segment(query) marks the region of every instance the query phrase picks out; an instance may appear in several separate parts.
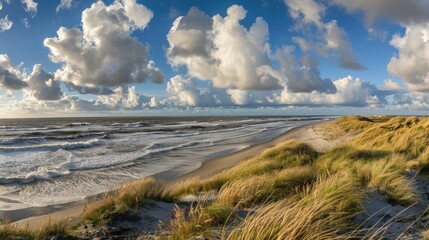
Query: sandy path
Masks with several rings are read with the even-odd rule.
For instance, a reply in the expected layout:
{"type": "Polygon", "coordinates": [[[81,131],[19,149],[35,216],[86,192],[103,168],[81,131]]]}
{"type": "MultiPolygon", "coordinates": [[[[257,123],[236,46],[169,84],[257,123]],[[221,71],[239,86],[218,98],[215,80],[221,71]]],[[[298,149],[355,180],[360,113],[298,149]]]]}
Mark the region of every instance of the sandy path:
{"type": "MultiPolygon", "coordinates": [[[[167,187],[171,187],[183,181],[196,177],[205,178],[214,174],[224,169],[229,168],[235,165],[239,162],[257,155],[266,149],[288,140],[294,139],[308,143],[317,151],[325,151],[335,146],[340,142],[336,141],[328,141],[324,139],[320,130],[320,125],[307,125],[295,128],[276,138],[268,142],[260,144],[250,147],[229,155],[204,162],[200,168],[180,176],[176,177],[177,173],[172,175],[169,171],[154,176],[167,181],[167,187]]],[[[48,214],[24,219],[16,222],[15,224],[19,227],[27,227],[30,229],[37,229],[39,228],[50,219],[66,219],[71,222],[75,222],[78,221],[84,209],[85,204],[79,204],[75,206],[48,214]]]]}

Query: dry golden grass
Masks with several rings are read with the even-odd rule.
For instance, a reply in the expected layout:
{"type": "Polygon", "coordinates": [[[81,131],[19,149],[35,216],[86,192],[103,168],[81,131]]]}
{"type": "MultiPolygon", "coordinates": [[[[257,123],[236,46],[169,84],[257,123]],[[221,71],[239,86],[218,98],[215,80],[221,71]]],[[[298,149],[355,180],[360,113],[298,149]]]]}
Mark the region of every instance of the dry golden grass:
{"type": "Polygon", "coordinates": [[[106,193],[98,199],[90,202],[86,205],[83,213],[82,218],[83,220],[87,220],[91,222],[99,224],[104,222],[104,220],[109,218],[115,209],[115,199],[113,198],[111,193],[106,193]]]}
{"type": "Polygon", "coordinates": [[[406,162],[403,156],[399,155],[394,155],[387,158],[368,163],[360,162],[354,164],[354,170],[358,178],[369,188],[377,188],[382,193],[386,194],[390,201],[398,203],[409,204],[418,201],[419,197],[415,188],[413,180],[405,176],[406,162]]]}
{"type": "Polygon", "coordinates": [[[296,188],[312,182],[316,179],[315,171],[309,166],[304,166],[300,167],[294,167],[262,175],[244,178],[229,182],[222,187],[219,193],[219,197],[218,201],[229,204],[235,207],[247,207],[255,205],[253,204],[263,203],[269,201],[274,201],[282,199],[294,193],[296,188]]]}
{"type": "MultiPolygon", "coordinates": [[[[367,124],[366,121],[360,121],[364,126],[361,130],[363,131],[357,137],[350,141],[351,145],[364,149],[379,150],[383,150],[398,153],[402,153],[406,154],[411,158],[416,158],[421,154],[426,151],[429,141],[429,118],[425,117],[414,117],[387,117],[382,121],[375,123],[367,124]]],[[[338,121],[344,122],[344,125],[339,125],[345,128],[350,128],[359,123],[351,122],[347,123],[346,118],[340,118],[338,121]]]]}
{"type": "Polygon", "coordinates": [[[288,141],[263,152],[263,153],[253,158],[244,161],[232,168],[221,172],[210,178],[203,180],[196,178],[197,179],[192,179],[176,187],[176,188],[172,193],[173,196],[180,196],[186,194],[194,194],[211,190],[219,190],[228,182],[269,173],[291,167],[298,166],[311,165],[319,154],[307,144],[296,141],[288,141]]]}
{"type": "Polygon", "coordinates": [[[346,116],[338,118],[334,121],[328,122],[321,127],[324,132],[324,137],[331,140],[347,135],[355,135],[379,123],[387,121],[392,117],[390,116],[375,117],[353,116],[346,116]]]}
{"type": "Polygon", "coordinates": [[[168,228],[170,233],[168,237],[163,237],[166,239],[178,240],[189,239],[194,239],[195,236],[202,236],[211,240],[213,236],[213,229],[217,227],[218,228],[235,219],[234,209],[227,205],[220,203],[215,203],[209,204],[203,200],[194,205],[188,209],[176,208],[173,214],[173,219],[171,220],[168,228]]]}
{"type": "Polygon", "coordinates": [[[26,228],[19,228],[12,224],[13,223],[8,223],[0,227],[0,239],[4,240],[13,239],[25,239],[40,240],[51,239],[51,237],[55,237],[61,235],[60,239],[72,239],[74,238],[67,235],[67,221],[61,221],[53,220],[49,219],[45,224],[43,224],[41,228],[36,230],[30,230],[26,228]]]}
{"type": "Polygon", "coordinates": [[[349,146],[343,146],[324,154],[315,164],[318,171],[323,173],[332,174],[348,171],[352,172],[352,177],[359,181],[364,188],[376,188],[382,193],[386,194],[390,201],[395,203],[408,204],[415,202],[419,199],[413,180],[405,176],[407,165],[407,161],[404,155],[396,154],[392,155],[388,152],[376,150],[377,151],[359,150],[349,146]]]}
{"type": "Polygon", "coordinates": [[[361,202],[363,198],[362,192],[349,180],[347,175],[335,175],[330,177],[320,178],[315,184],[307,186],[302,192],[298,194],[277,202],[271,203],[256,209],[254,214],[247,217],[227,238],[235,240],[254,239],[283,239],[287,240],[308,239],[335,239],[343,232],[349,230],[348,222],[355,213],[361,209],[361,202]]]}
{"type": "Polygon", "coordinates": [[[94,223],[103,223],[110,220],[116,215],[129,211],[131,209],[140,207],[146,199],[163,200],[171,200],[169,194],[165,192],[164,184],[157,181],[153,178],[145,178],[125,184],[118,189],[105,194],[97,200],[90,202],[85,208],[82,219],[90,221],[94,223]]]}

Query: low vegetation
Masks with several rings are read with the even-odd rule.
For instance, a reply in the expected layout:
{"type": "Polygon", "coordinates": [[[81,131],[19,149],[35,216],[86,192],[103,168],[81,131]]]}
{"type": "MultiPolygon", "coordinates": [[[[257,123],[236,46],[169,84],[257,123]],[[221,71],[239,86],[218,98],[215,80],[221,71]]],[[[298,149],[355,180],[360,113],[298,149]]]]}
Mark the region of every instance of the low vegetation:
{"type": "Polygon", "coordinates": [[[164,184],[160,183],[153,178],[146,178],[144,179],[138,180],[128,183],[117,189],[111,192],[106,193],[98,199],[91,202],[86,206],[82,217],[83,221],[88,221],[95,224],[102,224],[112,220],[116,216],[123,214],[125,214],[134,209],[138,209],[147,199],[170,201],[171,197],[164,190],[164,184]]]}
{"type": "MultiPolygon", "coordinates": [[[[387,198],[390,204],[407,207],[422,201],[413,178],[416,174],[429,170],[429,118],[417,117],[394,117],[390,116],[374,117],[349,116],[340,118],[324,125],[325,130],[330,132],[330,139],[347,135],[352,137],[341,145],[326,152],[317,152],[309,144],[296,141],[288,141],[272,148],[231,168],[206,179],[191,179],[167,192],[165,185],[151,178],[138,180],[106,194],[87,205],[81,223],[91,223],[95,225],[102,225],[112,221],[118,216],[135,212],[149,199],[179,203],[172,214],[171,221],[160,224],[164,234],[160,235],[160,239],[192,239],[198,236],[210,239],[353,239],[359,238],[374,239],[382,238],[386,230],[364,229],[352,220],[365,209],[366,196],[369,191],[376,191],[387,198]],[[197,196],[195,202],[186,204],[180,201],[190,195],[197,196]]],[[[29,231],[16,229],[8,224],[0,230],[0,239],[10,235],[30,236],[35,239],[49,235],[50,231],[40,231],[39,235],[29,231]]],[[[64,232],[65,228],[53,226],[53,232],[64,232]]],[[[428,239],[429,234],[425,231],[421,236],[428,239]]]]}
{"type": "Polygon", "coordinates": [[[67,234],[67,222],[63,221],[58,221],[50,220],[39,229],[37,230],[32,230],[19,228],[15,226],[10,222],[6,223],[0,227],[0,239],[6,239],[4,240],[15,239],[25,239],[40,240],[51,239],[52,237],[56,237],[56,239],[73,239],[75,238],[67,234]]]}

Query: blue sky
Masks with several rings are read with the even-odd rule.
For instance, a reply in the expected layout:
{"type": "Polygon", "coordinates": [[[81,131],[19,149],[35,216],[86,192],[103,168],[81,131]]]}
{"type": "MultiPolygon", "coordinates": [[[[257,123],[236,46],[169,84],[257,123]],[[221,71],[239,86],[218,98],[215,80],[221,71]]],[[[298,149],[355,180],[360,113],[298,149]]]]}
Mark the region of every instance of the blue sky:
{"type": "Polygon", "coordinates": [[[429,70],[419,63],[402,69],[413,58],[417,63],[429,59],[428,52],[418,53],[421,49],[429,49],[428,40],[423,37],[417,41],[418,48],[410,43],[417,37],[429,33],[429,21],[424,15],[429,12],[429,4],[420,0],[413,0],[404,8],[399,0],[388,1],[380,0],[378,5],[353,3],[353,1],[325,0],[187,1],[153,1],[147,0],[101,1],[63,0],[64,7],[59,9],[60,1],[34,0],[1,0],[0,19],[14,24],[2,27],[0,35],[0,54],[6,57],[0,71],[0,105],[5,117],[36,116],[43,112],[53,115],[87,114],[96,112],[102,115],[119,114],[133,115],[168,112],[224,112],[251,113],[259,111],[275,112],[275,108],[290,109],[307,114],[309,110],[335,114],[349,114],[354,112],[383,113],[424,113],[427,108],[426,86],[429,82],[429,70]],[[58,38],[57,31],[61,28],[79,30],[84,36],[80,41],[87,41],[81,50],[93,46],[102,65],[86,66],[86,59],[71,59],[73,52],[66,52],[67,43],[54,40],[47,44],[45,39],[58,38]],[[106,51],[126,49],[133,52],[132,48],[123,45],[135,39],[136,55],[132,60],[123,51],[112,58],[106,51]],[[126,34],[125,42],[111,40],[109,34],[96,33],[88,38],[84,35],[98,27],[112,34],[126,34]],[[126,15],[120,22],[102,22],[97,14],[105,10],[112,16],[126,15]],[[230,69],[227,63],[235,60],[252,59],[230,69]],[[252,26],[259,17],[263,19],[254,35],[250,34],[252,26]],[[85,10],[95,15],[94,19],[84,20],[82,14],[85,10]],[[117,30],[114,25],[120,23],[126,20],[126,28],[117,30]],[[92,88],[92,93],[77,91],[77,87],[92,88]],[[205,49],[204,58],[195,50],[203,45],[205,49]],[[13,74],[15,82],[6,81],[6,73],[13,74]],[[307,42],[307,49],[298,43],[297,37],[307,42]],[[142,73],[143,78],[129,78],[133,73],[142,73]],[[205,21],[211,22],[209,29],[199,23],[205,21]],[[129,62],[136,67],[118,66],[129,62]],[[267,37],[261,42],[257,42],[259,35],[267,37]],[[92,70],[97,73],[92,78],[87,76],[92,70]],[[57,51],[57,60],[52,58],[53,51],[57,51]],[[138,11],[127,10],[127,4],[138,11]],[[108,45],[110,50],[102,49],[103,44],[108,45]],[[172,25],[176,21],[178,29],[174,30],[172,25]],[[105,80],[109,74],[116,79],[105,80]],[[145,48],[149,55],[142,58],[145,48]],[[193,6],[199,10],[188,12],[193,6]],[[186,24],[187,18],[194,23],[186,24]],[[415,75],[407,69],[415,70],[415,75]],[[248,75],[238,75],[250,71],[248,75]],[[78,86],[73,89],[68,84],[78,86]],[[236,32],[244,34],[235,36],[236,32]]]}

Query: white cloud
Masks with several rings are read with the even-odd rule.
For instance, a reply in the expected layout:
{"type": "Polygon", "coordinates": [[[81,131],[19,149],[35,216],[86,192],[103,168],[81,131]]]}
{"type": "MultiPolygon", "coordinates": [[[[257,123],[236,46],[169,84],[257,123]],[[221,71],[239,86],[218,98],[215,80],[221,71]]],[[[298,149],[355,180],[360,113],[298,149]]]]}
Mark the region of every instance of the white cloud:
{"type": "Polygon", "coordinates": [[[50,100],[48,101],[56,100],[60,100],[63,96],[60,86],[60,82],[54,80],[54,76],[51,74],[44,71],[42,64],[38,64],[33,67],[33,70],[29,77],[26,80],[28,87],[24,90],[29,97],[39,100],[45,100],[43,101],[50,100]]]}
{"type": "Polygon", "coordinates": [[[252,97],[250,93],[249,92],[245,90],[233,89],[228,89],[227,92],[230,96],[233,103],[237,105],[245,105],[249,104],[251,100],[249,99],[252,97]]]}
{"type": "Polygon", "coordinates": [[[56,11],[57,13],[63,9],[70,9],[72,6],[73,0],[60,0],[60,4],[57,6],[56,11]]]}
{"type": "Polygon", "coordinates": [[[82,30],[75,28],[69,29],[62,27],[57,31],[58,37],[44,39],[44,45],[50,49],[50,60],[63,66],[55,72],[55,79],[71,82],[75,85],[93,88],[121,86],[132,83],[140,83],[150,80],[155,83],[163,83],[164,76],[152,61],[147,62],[148,47],[130,35],[135,31],[145,29],[153,16],[152,12],[143,5],[136,3],[136,0],[124,0],[115,2],[107,6],[100,0],[82,12],[82,30]]]}
{"type": "Polygon", "coordinates": [[[31,113],[29,114],[39,113],[43,112],[44,114],[53,113],[57,114],[61,113],[84,112],[88,112],[107,111],[112,110],[103,105],[95,101],[80,99],[74,96],[65,96],[61,99],[56,101],[42,101],[35,99],[29,98],[25,98],[21,100],[10,101],[3,109],[5,112],[18,113],[31,113]]]}
{"type": "Polygon", "coordinates": [[[13,25],[13,22],[8,19],[8,15],[7,14],[4,18],[0,18],[0,32],[3,32],[11,29],[13,25]]]}
{"type": "Polygon", "coordinates": [[[390,73],[399,76],[407,85],[411,92],[429,92],[429,24],[407,26],[405,34],[403,36],[395,35],[390,43],[398,50],[398,56],[392,57],[387,67],[389,72],[390,73]]]}
{"type": "Polygon", "coordinates": [[[281,88],[279,80],[272,76],[270,70],[270,63],[267,57],[269,47],[268,43],[269,35],[267,23],[261,18],[257,18],[248,30],[239,22],[246,17],[246,11],[242,6],[234,5],[227,9],[227,17],[216,15],[212,19],[196,8],[191,8],[186,16],[179,17],[175,20],[171,29],[167,36],[170,45],[168,51],[169,62],[174,66],[186,65],[189,75],[196,78],[213,82],[214,87],[221,88],[248,90],[269,90],[281,88]]]}
{"type": "Polygon", "coordinates": [[[323,28],[322,16],[325,10],[325,6],[322,5],[315,1],[311,0],[284,0],[285,4],[289,7],[289,13],[293,19],[301,19],[302,22],[306,24],[313,24],[320,28],[323,28]]]}
{"type": "Polygon", "coordinates": [[[34,18],[35,14],[36,16],[37,10],[38,3],[33,1],[34,0],[21,0],[22,4],[24,4],[24,8],[26,12],[29,12],[34,18]]]}
{"type": "Polygon", "coordinates": [[[332,20],[328,22],[324,22],[323,18],[325,13],[326,7],[320,3],[314,0],[284,0],[284,3],[288,6],[290,16],[297,21],[297,29],[302,31],[306,38],[294,37],[293,39],[300,47],[305,52],[314,51],[323,56],[330,56],[334,57],[338,65],[346,69],[360,70],[366,68],[357,61],[353,55],[350,44],[347,39],[347,34],[338,24],[336,20],[332,20]]]}
{"type": "Polygon", "coordinates": [[[170,79],[170,80],[167,84],[167,91],[169,94],[171,98],[175,103],[179,103],[180,105],[191,106],[196,106],[200,105],[200,99],[199,101],[200,92],[195,85],[190,79],[186,79],[179,75],[178,75],[174,77],[170,79]]]}
{"type": "Polygon", "coordinates": [[[392,93],[378,90],[374,85],[356,78],[350,76],[333,81],[337,91],[335,94],[328,94],[315,91],[308,93],[292,93],[285,89],[277,99],[278,103],[282,104],[299,105],[336,105],[360,107],[368,106],[372,106],[383,103],[385,95],[391,95],[392,93]]]}
{"type": "Polygon", "coordinates": [[[338,52],[339,54],[338,64],[343,68],[348,69],[361,70],[366,68],[358,62],[353,55],[351,49],[350,44],[347,40],[347,35],[345,31],[337,25],[337,20],[332,20],[324,25],[325,29],[325,37],[326,45],[329,50],[333,50],[338,52]]]}
{"type": "Polygon", "coordinates": [[[114,94],[99,96],[95,99],[89,100],[82,99],[77,96],[70,96],[65,94],[59,99],[47,101],[38,99],[28,94],[23,99],[19,100],[9,101],[7,105],[2,107],[5,112],[20,113],[36,113],[40,112],[49,113],[57,113],[90,112],[100,112],[124,110],[141,110],[142,107],[150,104],[151,99],[142,95],[138,94],[135,87],[124,88],[120,87],[114,89],[114,94]]]}
{"type": "Polygon", "coordinates": [[[402,86],[398,83],[394,81],[391,79],[387,79],[385,80],[384,81],[384,88],[390,90],[394,90],[399,91],[403,90],[402,86]]]}
{"type": "Polygon", "coordinates": [[[19,90],[24,88],[28,86],[28,84],[24,81],[23,80],[24,76],[21,72],[17,66],[13,66],[8,56],[9,55],[0,55],[0,89],[13,90],[19,90]]]}
{"type": "Polygon", "coordinates": [[[184,106],[201,107],[228,106],[233,105],[231,98],[231,94],[227,91],[241,91],[239,90],[232,90],[215,88],[212,86],[205,88],[198,88],[194,80],[179,75],[175,75],[167,84],[167,92],[169,95],[168,99],[162,102],[162,105],[184,106]]]}
{"type": "Polygon", "coordinates": [[[285,47],[282,49],[278,49],[274,54],[273,58],[279,62],[281,67],[282,78],[286,78],[286,83],[285,88],[287,88],[289,92],[310,92],[314,91],[331,93],[335,93],[336,89],[334,85],[330,79],[322,79],[320,75],[321,75],[318,69],[318,63],[313,60],[309,57],[303,57],[301,61],[297,61],[295,57],[292,53],[294,49],[291,47],[285,47]]]}
{"type": "Polygon", "coordinates": [[[115,88],[113,94],[107,95],[98,96],[96,100],[97,104],[111,110],[128,109],[141,109],[143,104],[147,103],[151,100],[148,97],[138,94],[135,86],[127,88],[121,87],[115,88]]]}
{"type": "Polygon", "coordinates": [[[363,12],[365,16],[365,21],[368,27],[369,26],[373,25],[376,20],[382,18],[386,18],[399,23],[408,25],[410,24],[423,23],[429,21],[429,1],[425,0],[353,0],[330,0],[335,4],[342,6],[349,12],[363,12]]]}

